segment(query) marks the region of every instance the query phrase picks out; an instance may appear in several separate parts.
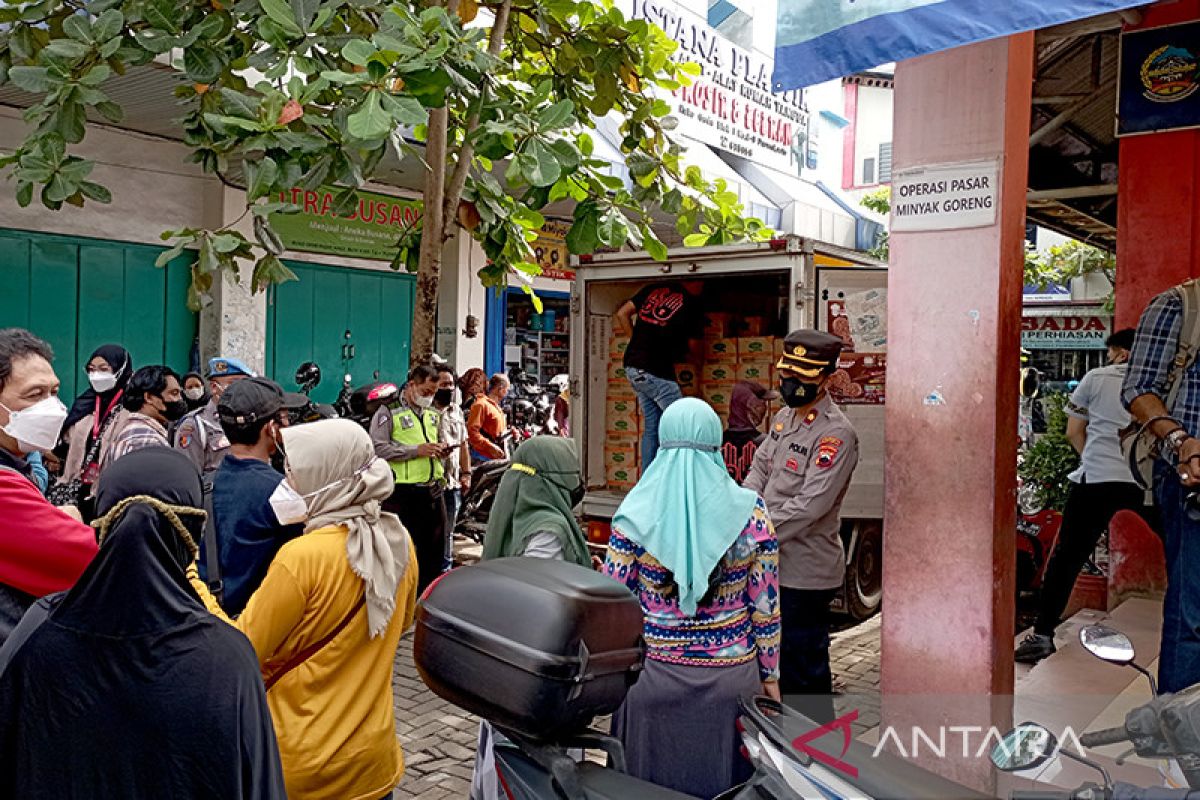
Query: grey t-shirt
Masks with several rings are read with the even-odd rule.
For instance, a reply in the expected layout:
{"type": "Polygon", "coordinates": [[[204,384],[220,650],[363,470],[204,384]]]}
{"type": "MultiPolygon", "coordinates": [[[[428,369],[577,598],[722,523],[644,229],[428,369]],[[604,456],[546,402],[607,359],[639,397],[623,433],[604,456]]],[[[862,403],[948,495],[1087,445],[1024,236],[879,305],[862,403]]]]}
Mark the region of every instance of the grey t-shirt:
{"type": "Polygon", "coordinates": [[[1066,407],[1067,415],[1087,422],[1087,434],[1080,465],[1069,477],[1072,482],[1093,484],[1111,482],[1134,483],[1128,463],[1122,454],[1119,439],[1119,431],[1130,423],[1131,416],[1121,403],[1122,384],[1128,368],[1124,363],[1098,368],[1087,373],[1073,393],[1066,407]]]}

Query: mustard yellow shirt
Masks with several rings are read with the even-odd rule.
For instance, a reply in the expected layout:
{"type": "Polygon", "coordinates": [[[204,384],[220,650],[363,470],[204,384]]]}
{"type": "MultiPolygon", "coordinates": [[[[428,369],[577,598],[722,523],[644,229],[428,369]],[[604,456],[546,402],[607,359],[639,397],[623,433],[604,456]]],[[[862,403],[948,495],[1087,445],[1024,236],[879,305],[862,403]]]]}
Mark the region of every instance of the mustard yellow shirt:
{"type": "MultiPolygon", "coordinates": [[[[376,639],[368,639],[366,609],[362,608],[334,640],[279,680],[267,694],[280,751],[288,797],[292,800],[377,800],[398,784],[404,773],[403,755],[394,730],[393,664],[400,637],[414,620],[417,584],[416,553],[410,541],[409,566],[398,587],[395,611],[385,632],[376,639]]],[[[347,530],[342,526],[331,526],[308,533],[285,544],[275,557],[261,585],[238,618],[230,622],[251,640],[266,679],[297,653],[325,637],[345,616],[363,594],[363,582],[349,567],[346,548],[347,530]]],[[[192,568],[188,573],[211,612],[227,619],[192,568]]]]}

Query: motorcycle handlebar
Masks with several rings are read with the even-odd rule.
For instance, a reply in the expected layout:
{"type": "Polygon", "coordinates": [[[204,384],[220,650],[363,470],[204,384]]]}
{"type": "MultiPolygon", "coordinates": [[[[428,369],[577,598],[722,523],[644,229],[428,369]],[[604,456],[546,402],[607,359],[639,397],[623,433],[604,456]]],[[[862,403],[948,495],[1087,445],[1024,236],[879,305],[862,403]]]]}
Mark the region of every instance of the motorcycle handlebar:
{"type": "Polygon", "coordinates": [[[1010,800],[1073,800],[1075,793],[1067,790],[1055,791],[1017,790],[1010,793],[1010,800]]]}
{"type": "Polygon", "coordinates": [[[1080,737],[1080,744],[1085,747],[1097,747],[1125,742],[1129,740],[1129,735],[1123,726],[1086,733],[1080,737]]]}

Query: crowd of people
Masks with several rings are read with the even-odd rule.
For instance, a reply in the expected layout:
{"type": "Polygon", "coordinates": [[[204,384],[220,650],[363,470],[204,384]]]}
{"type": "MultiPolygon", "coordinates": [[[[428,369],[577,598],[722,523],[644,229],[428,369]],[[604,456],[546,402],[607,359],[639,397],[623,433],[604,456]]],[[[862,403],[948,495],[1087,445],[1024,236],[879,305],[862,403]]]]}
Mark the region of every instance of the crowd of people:
{"type": "MultiPolygon", "coordinates": [[[[472,369],[459,381],[448,365],[415,367],[394,404],[381,406],[366,428],[345,418],[291,425],[289,412],[305,402],[231,357],[211,360],[205,378],[154,365],[135,369],[126,350],[101,347],[87,363],[89,387],[69,408],[60,402],[50,346],[25,330],[0,330],[0,762],[0,799],[68,796],[388,798],[405,769],[395,731],[392,674],[399,639],[412,624],[419,592],[451,565],[448,541],[455,510],[478,462],[508,456],[502,406],[509,382],[472,369]]],[[[632,331],[629,377],[654,425],[645,442],[649,465],[617,511],[603,556],[593,552],[575,513],[587,487],[572,439],[536,436],[513,451],[490,514],[481,557],[554,558],[603,572],[638,596],[644,613],[645,669],[612,722],[633,775],[694,796],[713,796],[747,777],[735,737],[736,700],[749,693],[786,697],[819,722],[833,719],[828,606],[846,571],[837,515],[858,458],[855,431],[827,393],[843,341],[826,333],[801,329],[786,336],[777,387],[739,386],[727,431],[709,404],[683,395],[646,357],[663,349],[673,361],[690,340],[671,324],[696,294],[670,286],[667,295],[645,290],[620,312],[632,331]],[[779,399],[784,407],[767,421],[768,402],[779,399]]],[[[1164,526],[1169,575],[1160,670],[1167,691],[1200,681],[1200,622],[1188,562],[1200,468],[1200,382],[1187,307],[1192,283],[1156,298],[1138,326],[1109,339],[1111,365],[1085,377],[1071,399],[1069,436],[1082,453],[1035,636],[1051,638],[1079,562],[1115,509],[1140,509],[1142,500],[1118,454],[1117,430],[1131,420],[1161,442],[1154,486],[1164,526]]],[[[501,797],[490,750],[499,733],[483,726],[473,796],[478,800],[501,797]]],[[[1026,658],[1045,657],[1045,641],[1024,644],[1026,658]]]]}

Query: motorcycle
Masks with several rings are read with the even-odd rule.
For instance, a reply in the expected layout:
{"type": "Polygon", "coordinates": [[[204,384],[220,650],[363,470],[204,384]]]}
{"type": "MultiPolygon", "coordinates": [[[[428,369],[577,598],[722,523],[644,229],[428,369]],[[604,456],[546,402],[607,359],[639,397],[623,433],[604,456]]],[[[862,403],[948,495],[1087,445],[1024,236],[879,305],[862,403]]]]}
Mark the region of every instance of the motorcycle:
{"type": "Polygon", "coordinates": [[[1086,784],[1073,790],[1014,791],[1010,796],[1015,800],[1177,800],[1196,797],[1200,784],[1200,684],[1175,694],[1159,694],[1153,676],[1137,663],[1133,643],[1121,632],[1103,625],[1090,625],[1080,631],[1080,642],[1087,651],[1107,662],[1132,668],[1144,675],[1149,682],[1154,699],[1129,712],[1122,726],[1085,733],[1078,738],[1082,748],[1096,748],[1120,744],[1133,745],[1118,759],[1118,763],[1130,755],[1153,760],[1172,759],[1190,788],[1140,787],[1113,781],[1104,766],[1081,754],[1060,747],[1056,737],[1044,727],[1033,723],[1022,724],[1007,734],[991,753],[992,763],[1003,772],[1028,772],[1039,768],[1060,756],[1084,765],[1099,772],[1102,783],[1086,784]]]}
{"type": "Polygon", "coordinates": [[[505,407],[509,428],[513,433],[512,444],[514,448],[524,441],[538,435],[558,435],[558,426],[554,418],[554,408],[558,393],[539,385],[536,378],[519,369],[513,369],[510,373],[511,391],[505,402],[505,407]]]}
{"type": "MultiPolygon", "coordinates": [[[[502,478],[512,464],[509,458],[484,462],[475,466],[472,470],[470,486],[462,498],[454,529],[454,534],[463,536],[477,543],[482,544],[492,506],[502,478]]],[[[511,428],[502,438],[501,445],[506,452],[511,453],[512,449],[513,432],[511,428]]]]}
{"type": "Polygon", "coordinates": [[[345,416],[361,425],[364,429],[368,429],[376,413],[381,406],[391,406],[400,400],[400,388],[394,383],[377,381],[358,387],[347,398],[345,416]]]}
{"type": "Polygon", "coordinates": [[[1062,522],[1062,514],[1046,507],[1038,487],[1018,477],[1016,537],[1017,578],[1016,582],[1018,597],[1036,592],[1041,588],[1050,557],[1057,542],[1062,522]]]}

